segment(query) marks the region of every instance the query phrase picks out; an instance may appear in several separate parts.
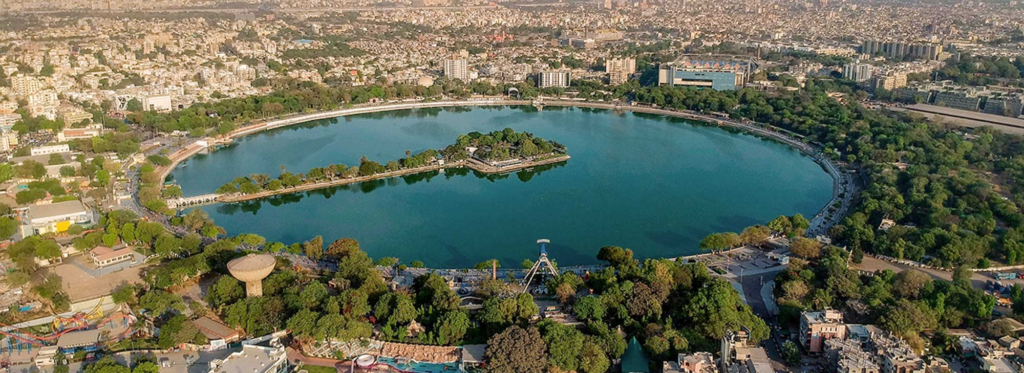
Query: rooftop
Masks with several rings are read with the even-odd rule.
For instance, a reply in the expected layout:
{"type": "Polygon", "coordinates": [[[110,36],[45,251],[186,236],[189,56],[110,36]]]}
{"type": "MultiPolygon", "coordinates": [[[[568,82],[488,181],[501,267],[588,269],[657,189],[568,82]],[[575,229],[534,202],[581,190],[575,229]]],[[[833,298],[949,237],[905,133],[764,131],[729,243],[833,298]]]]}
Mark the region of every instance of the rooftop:
{"type": "Polygon", "coordinates": [[[49,204],[32,206],[29,210],[29,216],[31,220],[45,219],[87,212],[88,211],[84,205],[80,200],[75,200],[71,201],[67,201],[49,204]]]}
{"type": "Polygon", "coordinates": [[[220,322],[207,317],[202,317],[193,321],[193,324],[210,340],[239,338],[240,334],[239,332],[220,322]]]}
{"type": "Polygon", "coordinates": [[[210,369],[210,372],[221,373],[261,373],[274,371],[277,364],[286,362],[285,351],[283,347],[276,348],[251,345],[243,345],[242,351],[234,353],[222,361],[215,361],[210,364],[217,367],[210,369]]]}

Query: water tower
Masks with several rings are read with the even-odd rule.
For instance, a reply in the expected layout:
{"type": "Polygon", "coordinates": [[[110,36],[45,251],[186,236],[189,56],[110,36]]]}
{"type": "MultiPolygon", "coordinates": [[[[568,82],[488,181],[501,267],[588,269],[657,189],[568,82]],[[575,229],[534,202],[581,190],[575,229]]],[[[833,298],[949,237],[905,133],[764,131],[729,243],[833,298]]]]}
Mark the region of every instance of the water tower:
{"type": "Polygon", "coordinates": [[[257,297],[262,296],[262,280],[270,274],[274,268],[276,260],[272,255],[264,254],[249,254],[246,256],[234,259],[227,263],[227,267],[232,276],[241,281],[245,282],[247,296],[252,297],[257,297]]]}

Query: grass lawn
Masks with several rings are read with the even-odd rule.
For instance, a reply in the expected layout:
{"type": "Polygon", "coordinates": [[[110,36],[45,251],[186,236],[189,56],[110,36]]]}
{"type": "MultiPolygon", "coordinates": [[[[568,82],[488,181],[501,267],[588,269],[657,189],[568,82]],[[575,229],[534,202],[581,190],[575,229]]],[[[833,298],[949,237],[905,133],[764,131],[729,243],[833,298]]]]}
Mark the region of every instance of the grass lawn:
{"type": "Polygon", "coordinates": [[[310,373],[337,373],[337,369],[331,367],[327,367],[308,365],[302,365],[297,368],[293,371],[297,372],[302,370],[306,370],[310,373]]]}

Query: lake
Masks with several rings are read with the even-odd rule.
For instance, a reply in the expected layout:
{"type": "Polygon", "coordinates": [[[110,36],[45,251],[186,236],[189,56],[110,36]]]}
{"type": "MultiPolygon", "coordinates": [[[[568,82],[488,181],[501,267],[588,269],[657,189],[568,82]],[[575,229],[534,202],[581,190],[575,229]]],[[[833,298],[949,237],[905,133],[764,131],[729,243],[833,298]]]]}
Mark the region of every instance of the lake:
{"type": "Polygon", "coordinates": [[[274,197],[256,201],[200,207],[231,234],[258,233],[270,241],[301,242],[322,234],[326,244],[341,237],[353,237],[374,258],[393,256],[407,263],[418,259],[433,267],[469,266],[496,257],[505,267],[518,267],[521,260],[537,258],[536,239],[549,238],[548,253],[561,265],[595,263],[600,246],[630,247],[637,257],[671,257],[699,253],[698,242],[709,233],[738,230],[783,215],[801,213],[809,219],[832,198],[832,178],[810,158],[782,143],[731,130],[664,116],[579,108],[487,107],[453,107],[382,112],[309,122],[236,139],[234,145],[190,159],[170,174],[188,196],[210,193],[235,177],[259,172],[275,177],[285,170],[298,173],[335,163],[357,165],[362,155],[382,163],[404,157],[406,150],[416,152],[453,143],[458,135],[473,131],[488,132],[508,127],[565,144],[572,158],[566,162],[503,175],[484,175],[466,170],[448,170],[274,197]]]}

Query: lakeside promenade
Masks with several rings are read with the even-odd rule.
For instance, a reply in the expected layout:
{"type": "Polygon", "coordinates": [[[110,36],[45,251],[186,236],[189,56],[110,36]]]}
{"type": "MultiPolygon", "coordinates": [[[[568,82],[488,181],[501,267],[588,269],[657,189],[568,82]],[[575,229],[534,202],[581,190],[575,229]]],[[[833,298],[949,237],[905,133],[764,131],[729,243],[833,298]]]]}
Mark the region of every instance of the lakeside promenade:
{"type": "MultiPolygon", "coordinates": [[[[235,139],[264,131],[316,120],[363,114],[400,110],[465,106],[522,106],[531,105],[539,108],[548,107],[575,107],[608,110],[628,111],[688,119],[719,126],[731,127],[759,136],[776,140],[792,147],[810,157],[826,171],[833,180],[833,198],[811,219],[811,226],[808,230],[809,235],[824,234],[846,214],[857,192],[857,186],[850,174],[844,171],[817,148],[800,140],[801,136],[792,132],[766,124],[732,119],[717,115],[704,114],[693,111],[666,109],[653,106],[554,99],[545,97],[540,97],[534,100],[494,99],[496,98],[368,104],[323,112],[294,114],[248,125],[237,129],[224,136],[215,139],[209,138],[203,140],[207,145],[229,143],[235,139]]],[[[171,164],[157,169],[158,174],[163,180],[182,162],[206,149],[195,142],[170,155],[171,164]]],[[[347,184],[340,182],[336,184],[317,183],[300,190],[291,189],[273,194],[282,194],[347,184]]],[[[235,202],[266,197],[272,194],[243,199],[225,199],[217,198],[219,202],[235,202]]],[[[382,177],[402,176],[407,173],[382,177]]],[[[432,171],[426,168],[420,172],[432,171]]]]}

